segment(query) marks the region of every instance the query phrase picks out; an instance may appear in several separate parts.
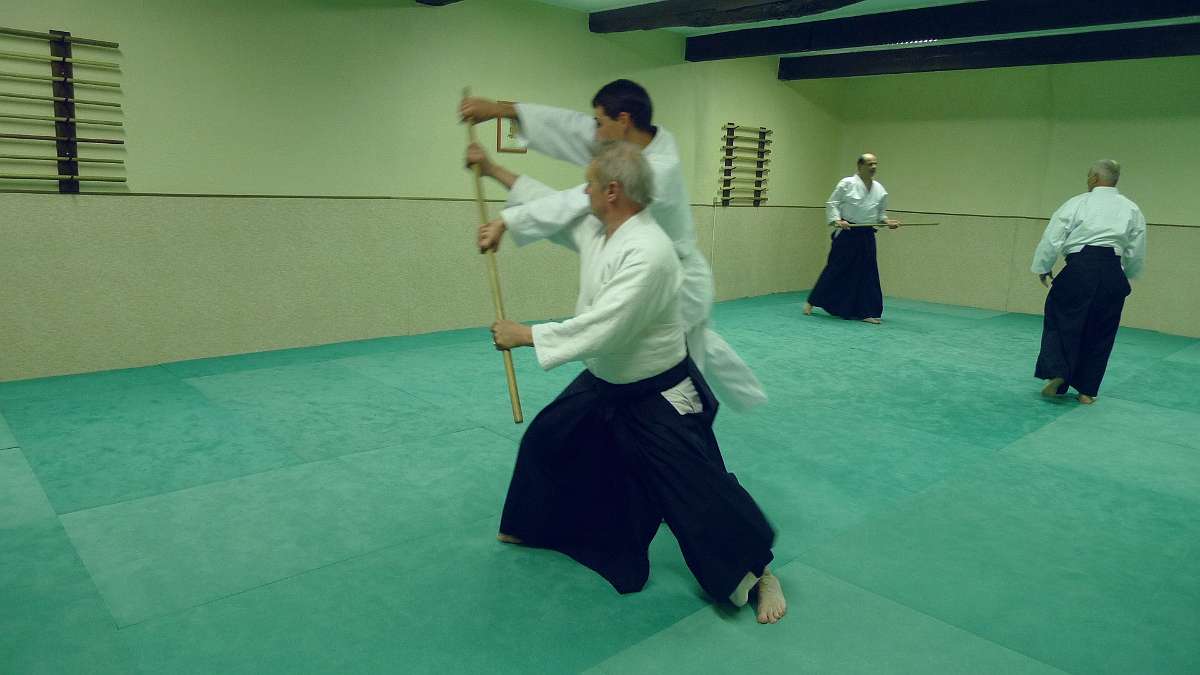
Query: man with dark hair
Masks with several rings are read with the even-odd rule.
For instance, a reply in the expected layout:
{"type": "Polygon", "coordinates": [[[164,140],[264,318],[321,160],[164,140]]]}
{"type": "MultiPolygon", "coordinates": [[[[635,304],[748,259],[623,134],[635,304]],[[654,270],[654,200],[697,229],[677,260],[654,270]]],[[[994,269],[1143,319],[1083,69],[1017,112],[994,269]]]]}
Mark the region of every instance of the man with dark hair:
{"type": "MultiPolygon", "coordinates": [[[[594,161],[588,166],[585,193],[591,214],[560,230],[550,239],[580,253],[580,293],[572,319],[529,326],[501,320],[491,326],[496,349],[533,347],[539,364],[546,369],[581,360],[587,368],[532,421],[521,442],[500,525],[499,541],[557,550],[598,572],[621,594],[641,591],[649,576],[648,548],[664,519],[678,540],[686,563],[713,600],[743,606],[755,592],[759,623],[776,623],[787,610],[779,580],[768,570],[775,533],[754,501],[725,466],[711,426],[719,405],[685,349],[684,324],[680,317],[682,270],[675,248],[646,207],[652,202],[654,176],[638,145],[620,140],[601,143],[594,161]]],[[[481,251],[494,250],[498,244],[484,223],[477,238],[481,251]]]]}
{"type": "Polygon", "coordinates": [[[821,307],[834,316],[877,324],[881,322],[883,303],[876,253],[875,227],[853,227],[864,224],[884,224],[894,230],[900,223],[886,216],[887,193],[882,184],[873,180],[879,163],[875,155],[867,153],[857,158],[857,174],[841,179],[826,204],[827,223],[835,228],[831,235],[831,247],[826,264],[804,305],[803,313],[809,315],[814,307],[821,307]]]}
{"type": "Polygon", "coordinates": [[[1094,404],[1114,344],[1125,299],[1132,291],[1127,279],[1135,277],[1141,270],[1146,252],[1146,220],[1136,204],[1119,193],[1116,186],[1120,176],[1120,166],[1115,160],[1099,160],[1092,165],[1087,176],[1088,191],[1069,199],[1053,214],[1036,251],[1031,269],[1046,286],[1054,264],[1060,254],[1066,258],[1066,266],[1055,279],[1045,302],[1043,334],[1034,377],[1048,381],[1041,393],[1047,396],[1063,395],[1072,386],[1079,392],[1078,399],[1083,404],[1094,404]]]}
{"type": "Polygon", "coordinates": [[[592,100],[592,108],[601,108],[607,115],[615,117],[623,113],[628,114],[634,127],[652,133],[654,129],[652,125],[653,107],[647,91],[636,83],[626,79],[619,79],[607,84],[599,90],[592,100]]]}
{"type": "MultiPolygon", "coordinates": [[[[641,147],[654,175],[654,197],[648,209],[672,241],[685,274],[680,292],[689,353],[723,401],[742,411],[766,401],[765,393],[755,375],[724,339],[709,327],[714,292],[711,268],[698,248],[692,213],[675,138],[666,129],[652,125],[653,105],[644,87],[624,78],[604,85],[593,98],[593,115],[530,103],[503,103],[475,97],[463,98],[459,108],[459,118],[473,123],[496,118],[517,119],[522,136],[533,150],[584,167],[591,161],[591,147],[595,141],[624,140],[641,147]]],[[[506,230],[520,246],[552,235],[590,213],[582,187],[557,192],[525,176],[518,176],[489,161],[481,148],[473,148],[470,160],[480,162],[483,174],[491,176],[510,189],[508,209],[488,225],[491,238],[497,242],[506,230]]]]}

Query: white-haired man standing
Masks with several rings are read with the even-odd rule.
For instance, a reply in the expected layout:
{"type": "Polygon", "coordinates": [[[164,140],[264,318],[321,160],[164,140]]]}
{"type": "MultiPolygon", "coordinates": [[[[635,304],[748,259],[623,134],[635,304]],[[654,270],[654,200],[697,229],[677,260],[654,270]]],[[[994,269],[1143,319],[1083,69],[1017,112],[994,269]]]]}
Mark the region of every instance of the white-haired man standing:
{"type": "Polygon", "coordinates": [[[1097,396],[1115,340],[1125,299],[1132,292],[1128,280],[1140,273],[1146,254],[1146,220],[1136,204],[1119,193],[1116,186],[1120,176],[1120,166],[1115,160],[1099,160],[1090,167],[1087,179],[1088,191],[1069,199],[1053,215],[1035,252],[1031,271],[1039,276],[1044,286],[1050,278],[1053,283],[1046,300],[1041,348],[1036,364],[1035,377],[1048,381],[1041,393],[1047,396],[1065,395],[1068,387],[1076,388],[1080,403],[1092,404],[1097,396]],[[1052,274],[1053,265],[1060,255],[1065,257],[1066,265],[1056,279],[1052,274]]]}
{"type": "MultiPolygon", "coordinates": [[[[712,428],[718,403],[687,352],[679,289],[684,275],[674,245],[647,209],[653,194],[653,174],[639,146],[625,141],[603,143],[587,170],[586,190],[592,214],[555,233],[550,239],[580,253],[580,291],[573,319],[530,326],[508,321],[497,321],[491,329],[497,350],[531,346],[545,369],[580,360],[587,368],[533,420],[522,439],[500,524],[500,541],[558,550],[597,572],[622,593],[641,591],[649,576],[648,546],[664,520],[678,539],[685,561],[703,588],[716,600],[742,606],[756,593],[760,623],[776,623],[787,609],[779,582],[769,571],[774,532],[756,503],[724,465],[712,428]]],[[[494,250],[503,232],[484,223],[477,239],[481,251],[494,250]]]]}

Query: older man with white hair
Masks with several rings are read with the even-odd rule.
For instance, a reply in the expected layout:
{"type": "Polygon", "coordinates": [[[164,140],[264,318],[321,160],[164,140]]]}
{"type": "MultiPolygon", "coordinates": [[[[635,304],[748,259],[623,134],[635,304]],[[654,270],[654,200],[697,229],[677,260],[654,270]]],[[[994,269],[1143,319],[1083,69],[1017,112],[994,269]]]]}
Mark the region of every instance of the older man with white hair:
{"type": "MultiPolygon", "coordinates": [[[[586,191],[593,214],[552,235],[550,239],[580,253],[580,291],[573,319],[530,326],[499,320],[491,327],[497,349],[530,346],[545,369],[580,360],[587,368],[533,420],[522,440],[500,525],[500,541],[557,550],[594,570],[622,593],[641,591],[649,576],[648,546],[664,520],[678,539],[685,561],[704,589],[716,600],[743,605],[756,593],[760,623],[776,623],[787,610],[780,584],[767,567],[775,534],[759,507],[725,466],[711,426],[719,404],[687,352],[679,289],[684,275],[674,245],[646,208],[654,194],[652,171],[638,145],[623,140],[603,143],[587,171],[586,191]]],[[[495,249],[502,234],[484,223],[477,240],[481,251],[495,249]]]]}
{"type": "Polygon", "coordinates": [[[1045,285],[1052,278],[1053,283],[1045,303],[1043,334],[1035,371],[1035,377],[1048,381],[1041,393],[1047,396],[1065,395],[1068,387],[1076,388],[1080,403],[1094,404],[1114,344],[1125,299],[1132,292],[1128,280],[1140,273],[1146,254],[1146,220],[1136,204],[1119,193],[1116,186],[1120,176],[1120,165],[1114,159],[1096,161],[1090,168],[1087,179],[1088,192],[1070,198],[1053,215],[1035,252],[1031,269],[1045,285]],[[1060,255],[1065,257],[1066,265],[1056,279],[1052,274],[1053,265],[1060,255]]]}

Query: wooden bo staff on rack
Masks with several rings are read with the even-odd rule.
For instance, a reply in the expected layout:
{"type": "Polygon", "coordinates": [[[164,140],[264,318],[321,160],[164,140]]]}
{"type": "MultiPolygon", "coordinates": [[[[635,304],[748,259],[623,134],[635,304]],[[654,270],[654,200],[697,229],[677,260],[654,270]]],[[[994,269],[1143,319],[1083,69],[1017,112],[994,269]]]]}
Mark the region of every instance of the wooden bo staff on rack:
{"type": "Polygon", "coordinates": [[[0,154],[0,159],[7,160],[64,162],[73,161],[79,163],[125,164],[124,159],[93,159],[70,156],[48,156],[34,155],[12,154],[0,154]]]}
{"type": "Polygon", "coordinates": [[[114,139],[76,138],[70,139],[58,136],[21,134],[0,133],[0,138],[24,140],[59,141],[65,141],[72,140],[78,143],[90,143],[123,145],[125,140],[114,139]]]}
{"type": "Polygon", "coordinates": [[[77,45],[83,45],[115,49],[120,47],[119,43],[86,38],[75,36],[67,36],[23,30],[0,27],[0,35],[7,35],[49,41],[57,41],[68,42],[77,45]]]}
{"type": "MultiPolygon", "coordinates": [[[[502,350],[514,422],[519,424],[523,422],[523,416],[511,350],[502,350]]],[[[486,256],[492,297],[497,321],[505,319],[498,270],[494,251],[488,250],[486,256]]],[[[483,198],[482,175],[482,167],[478,164],[474,164],[473,171],[476,202],[481,224],[489,221],[486,205],[483,198]]],[[[477,139],[474,122],[469,120],[467,124],[468,143],[476,143],[477,139]]],[[[469,86],[462,91],[464,100],[470,96],[469,86]]]]}
{"type": "Polygon", "coordinates": [[[45,62],[60,62],[71,63],[77,65],[92,66],[115,69],[119,69],[120,65],[113,62],[83,59],[71,57],[49,56],[38,55],[19,52],[12,52],[4,50],[0,50],[0,57],[6,57],[21,60],[45,62]]]}
{"type": "Polygon", "coordinates": [[[126,177],[110,177],[75,175],[57,175],[35,174],[0,174],[0,179],[15,180],[46,181],[61,181],[68,180],[90,182],[126,182],[126,177]]]}
{"type": "Polygon", "coordinates": [[[37,81],[60,82],[83,85],[121,89],[120,83],[107,81],[89,80],[75,78],[71,77],[53,76],[40,76],[28,75],[6,71],[0,71],[0,77],[23,80],[37,81]]]}
{"type": "Polygon", "coordinates": [[[35,120],[42,121],[67,122],[81,124],[90,124],[121,127],[124,123],[117,121],[110,121],[69,117],[19,114],[0,113],[0,119],[35,120]]]}
{"type": "Polygon", "coordinates": [[[6,98],[54,102],[72,102],[81,105],[104,106],[104,107],[121,108],[121,103],[56,96],[44,96],[23,94],[8,92],[0,92],[0,98],[6,98]]]}

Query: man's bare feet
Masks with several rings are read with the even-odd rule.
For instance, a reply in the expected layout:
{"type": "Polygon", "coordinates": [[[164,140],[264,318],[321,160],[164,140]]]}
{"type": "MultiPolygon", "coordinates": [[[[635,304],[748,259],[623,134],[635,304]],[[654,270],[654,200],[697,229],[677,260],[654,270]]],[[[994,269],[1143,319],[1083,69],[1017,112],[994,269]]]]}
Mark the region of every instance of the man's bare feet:
{"type": "Polygon", "coordinates": [[[813,306],[810,302],[805,302],[803,306],[803,311],[804,315],[811,315],[813,310],[813,306]]]}
{"type": "Polygon", "coordinates": [[[1048,381],[1041,391],[1042,396],[1052,397],[1059,395],[1058,392],[1060,387],[1064,384],[1065,380],[1062,378],[1054,378],[1048,381]]]}
{"type": "Polygon", "coordinates": [[[1091,396],[1084,394],[1079,394],[1078,400],[1081,404],[1090,405],[1095,403],[1095,398],[1091,396]]]}
{"type": "Polygon", "coordinates": [[[524,542],[520,539],[516,537],[506,534],[502,533],[497,533],[497,540],[503,543],[514,544],[523,544],[524,542]]]}
{"type": "Polygon", "coordinates": [[[881,319],[876,317],[869,317],[862,319],[862,321],[868,323],[877,325],[881,324],[881,319]]]}
{"type": "Polygon", "coordinates": [[[766,569],[763,575],[759,580],[755,590],[757,598],[757,619],[760,624],[776,623],[786,615],[787,604],[778,578],[773,575],[770,570],[766,569]]]}

